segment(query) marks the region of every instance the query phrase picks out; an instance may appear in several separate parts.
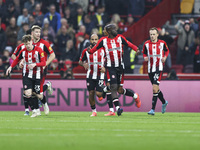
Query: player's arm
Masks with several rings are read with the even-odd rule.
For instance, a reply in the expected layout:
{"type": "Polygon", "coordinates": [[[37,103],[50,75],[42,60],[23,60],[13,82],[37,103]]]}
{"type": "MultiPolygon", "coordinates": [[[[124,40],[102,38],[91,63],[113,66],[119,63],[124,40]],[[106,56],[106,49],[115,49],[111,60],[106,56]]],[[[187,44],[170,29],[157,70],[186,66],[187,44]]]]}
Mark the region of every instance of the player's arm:
{"type": "Polygon", "coordinates": [[[142,50],[144,61],[148,62],[146,61],[148,61],[147,49],[144,43],[143,48],[143,52],[142,50]]]}
{"type": "Polygon", "coordinates": [[[22,52],[20,52],[20,53],[16,58],[15,60],[14,58],[14,60],[10,66],[6,71],[6,75],[9,75],[12,70],[12,68],[16,66],[23,57],[22,56],[22,52]]]}
{"type": "Polygon", "coordinates": [[[121,36],[122,40],[122,44],[127,46],[131,48],[135,51],[136,51],[137,54],[140,52],[138,47],[127,40],[125,37],[121,36]]]}
{"type": "Polygon", "coordinates": [[[162,59],[163,64],[166,60],[169,53],[169,49],[165,41],[164,44],[164,49],[163,47],[164,53],[164,57],[162,59]]]}
{"type": "Polygon", "coordinates": [[[99,49],[103,47],[103,40],[101,38],[93,48],[91,48],[91,44],[87,49],[87,51],[91,54],[92,54],[98,50],[99,49]]]}
{"type": "Polygon", "coordinates": [[[46,62],[46,66],[48,66],[55,58],[55,54],[53,50],[47,41],[45,41],[44,46],[45,44],[44,49],[44,50],[48,55],[49,53],[49,57],[46,62]]]}
{"type": "Polygon", "coordinates": [[[38,63],[33,63],[28,65],[27,68],[29,69],[33,69],[35,67],[42,67],[46,66],[46,60],[45,62],[44,51],[43,53],[42,48],[40,52],[39,50],[40,58],[40,62],[38,63]]]}
{"type": "Polygon", "coordinates": [[[79,65],[83,66],[85,69],[86,71],[88,68],[88,63],[84,62],[87,58],[86,53],[87,49],[84,49],[82,52],[82,53],[79,60],[79,65]]]}
{"type": "Polygon", "coordinates": [[[46,62],[46,66],[48,66],[55,58],[55,53],[53,51],[53,54],[52,52],[46,62]]]}
{"type": "Polygon", "coordinates": [[[12,60],[15,60],[17,56],[14,54],[12,54],[11,57],[12,60]]]}

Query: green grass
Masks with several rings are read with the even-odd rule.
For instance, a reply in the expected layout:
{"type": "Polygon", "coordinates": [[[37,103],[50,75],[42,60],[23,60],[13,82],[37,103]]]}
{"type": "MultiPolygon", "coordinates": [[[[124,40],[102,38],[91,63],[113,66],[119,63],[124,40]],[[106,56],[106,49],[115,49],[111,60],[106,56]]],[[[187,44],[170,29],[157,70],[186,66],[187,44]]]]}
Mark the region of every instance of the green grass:
{"type": "Polygon", "coordinates": [[[0,112],[0,150],[26,150],[30,149],[47,150],[58,150],[62,149],[69,150],[73,150],[77,149],[82,150],[156,150],[200,150],[200,113],[168,113],[164,114],[158,113],[154,116],[148,116],[147,113],[125,112],[120,116],[104,117],[104,112],[98,112],[98,117],[88,117],[92,112],[50,112],[49,116],[42,115],[41,117],[33,118],[23,116],[24,112],[0,112]]]}

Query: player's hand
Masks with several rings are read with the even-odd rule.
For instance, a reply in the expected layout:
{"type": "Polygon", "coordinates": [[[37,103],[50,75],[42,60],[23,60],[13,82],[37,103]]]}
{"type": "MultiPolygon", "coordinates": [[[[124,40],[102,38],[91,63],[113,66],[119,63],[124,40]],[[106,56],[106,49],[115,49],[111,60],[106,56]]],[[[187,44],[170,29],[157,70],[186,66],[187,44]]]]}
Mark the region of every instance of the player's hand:
{"type": "Polygon", "coordinates": [[[140,54],[140,50],[138,49],[137,48],[136,55],[139,55],[140,54]]]}
{"type": "Polygon", "coordinates": [[[21,70],[24,66],[24,59],[20,61],[19,66],[21,70]]]}
{"type": "Polygon", "coordinates": [[[100,67],[100,71],[101,73],[105,73],[106,71],[105,67],[100,67]]]}
{"type": "Polygon", "coordinates": [[[47,66],[43,66],[43,71],[46,67],[47,66]]]}
{"type": "Polygon", "coordinates": [[[89,54],[92,47],[92,45],[90,45],[87,49],[87,51],[89,54]]]}
{"type": "Polygon", "coordinates": [[[11,65],[6,71],[6,72],[7,77],[10,73],[12,69],[11,65]]]}
{"type": "Polygon", "coordinates": [[[165,62],[167,57],[165,56],[164,56],[161,61],[162,61],[163,64],[165,62]]]}
{"type": "Polygon", "coordinates": [[[36,65],[36,63],[31,63],[33,64],[30,64],[26,67],[29,69],[33,69],[36,65]]]}
{"type": "Polygon", "coordinates": [[[88,63],[83,63],[83,67],[86,69],[84,70],[88,70],[89,66],[88,63]]]}
{"type": "Polygon", "coordinates": [[[144,57],[144,61],[148,62],[146,61],[148,61],[148,57],[144,57]]]}

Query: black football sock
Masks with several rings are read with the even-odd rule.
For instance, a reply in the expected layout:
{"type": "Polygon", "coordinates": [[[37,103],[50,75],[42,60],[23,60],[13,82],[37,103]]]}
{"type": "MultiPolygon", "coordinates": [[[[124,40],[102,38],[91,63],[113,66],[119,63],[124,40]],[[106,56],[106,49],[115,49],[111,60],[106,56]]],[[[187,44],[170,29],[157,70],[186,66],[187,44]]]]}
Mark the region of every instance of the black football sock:
{"type": "Polygon", "coordinates": [[[34,105],[34,109],[39,109],[38,100],[38,98],[36,97],[32,97],[32,100],[34,105]]]}
{"type": "Polygon", "coordinates": [[[29,109],[28,105],[29,107],[29,99],[31,98],[24,97],[23,100],[24,98],[24,103],[25,109],[29,109]]]}
{"type": "Polygon", "coordinates": [[[158,93],[153,93],[152,104],[152,108],[154,111],[156,106],[158,95],[158,93]]]}
{"type": "Polygon", "coordinates": [[[124,87],[124,95],[132,97],[134,96],[134,92],[128,89],[125,89],[124,87]]]}
{"type": "Polygon", "coordinates": [[[43,99],[41,101],[44,105],[46,102],[46,97],[47,96],[43,95],[43,99]]]}
{"type": "Polygon", "coordinates": [[[158,96],[158,97],[162,103],[162,104],[166,104],[164,103],[166,102],[163,96],[162,90],[161,92],[159,89],[158,96]]]}
{"type": "Polygon", "coordinates": [[[113,104],[112,100],[111,93],[107,93],[106,96],[107,94],[107,101],[109,108],[113,108],[113,104]]]}
{"type": "Polygon", "coordinates": [[[48,86],[46,85],[47,84],[43,85],[43,92],[45,92],[47,90],[48,86]]]}

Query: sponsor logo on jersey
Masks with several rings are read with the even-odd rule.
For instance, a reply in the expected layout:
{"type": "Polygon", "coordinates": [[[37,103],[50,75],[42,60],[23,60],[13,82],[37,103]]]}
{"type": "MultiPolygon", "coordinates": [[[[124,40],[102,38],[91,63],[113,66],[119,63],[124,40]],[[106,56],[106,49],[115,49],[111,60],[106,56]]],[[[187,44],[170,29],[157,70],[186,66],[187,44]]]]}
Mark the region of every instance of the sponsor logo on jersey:
{"type": "Polygon", "coordinates": [[[41,57],[44,57],[44,52],[42,52],[41,55],[41,57]]]}

